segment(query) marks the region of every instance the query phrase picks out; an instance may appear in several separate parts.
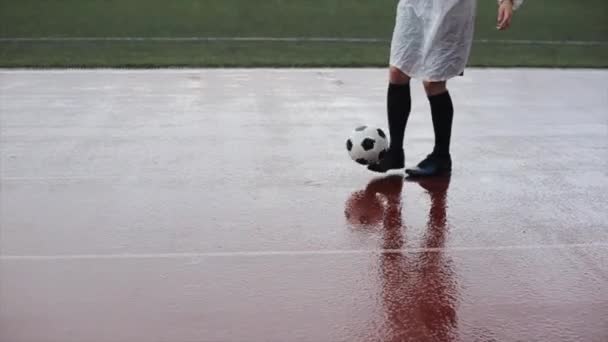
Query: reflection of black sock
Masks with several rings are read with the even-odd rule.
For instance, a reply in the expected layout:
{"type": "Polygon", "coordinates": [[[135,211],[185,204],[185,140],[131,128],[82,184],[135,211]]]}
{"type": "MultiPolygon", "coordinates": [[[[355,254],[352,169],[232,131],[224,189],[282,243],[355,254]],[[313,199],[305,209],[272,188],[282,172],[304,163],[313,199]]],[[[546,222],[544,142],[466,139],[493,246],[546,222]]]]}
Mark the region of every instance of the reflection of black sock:
{"type": "Polygon", "coordinates": [[[454,110],[450,94],[447,90],[446,92],[436,95],[428,96],[431,108],[433,125],[435,137],[435,144],[433,152],[433,155],[449,157],[450,153],[450,146],[451,134],[454,110]]]}
{"type": "Polygon", "coordinates": [[[411,99],[409,83],[405,84],[397,84],[389,83],[387,98],[388,122],[390,137],[390,150],[401,151],[403,148],[404,133],[411,108],[411,99]]]}

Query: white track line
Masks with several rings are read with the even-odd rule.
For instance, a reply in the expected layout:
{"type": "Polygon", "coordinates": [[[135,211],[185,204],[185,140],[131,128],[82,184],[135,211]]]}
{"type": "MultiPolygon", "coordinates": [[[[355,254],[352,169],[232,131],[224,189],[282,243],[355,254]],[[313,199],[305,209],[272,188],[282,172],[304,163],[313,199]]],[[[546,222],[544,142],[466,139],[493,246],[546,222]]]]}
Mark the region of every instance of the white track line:
{"type": "MultiPolygon", "coordinates": [[[[118,68],[107,67],[101,68],[91,68],[69,67],[57,69],[58,68],[30,68],[24,67],[18,68],[0,67],[0,74],[81,74],[111,74],[115,75],[130,74],[194,74],[201,75],[219,73],[223,75],[237,75],[263,73],[292,74],[295,73],[327,73],[347,71],[351,71],[360,72],[364,71],[371,72],[383,71],[385,67],[333,67],[329,68],[317,67],[287,68],[266,67],[254,68],[255,69],[245,67],[225,68],[185,67],[168,67],[149,69],[140,69],[118,68]]],[[[608,69],[590,68],[556,68],[550,69],[539,67],[512,68],[506,69],[497,67],[469,67],[470,72],[486,72],[490,71],[500,73],[512,74],[514,70],[519,71],[545,73],[572,73],[579,74],[582,72],[589,74],[600,74],[603,76],[608,73],[608,69]]],[[[10,177],[15,179],[24,177],[10,177]]],[[[0,84],[0,90],[4,89],[0,84]]],[[[5,86],[6,89],[11,86],[5,86]]]]}
{"type": "Polygon", "coordinates": [[[389,42],[385,39],[373,38],[357,38],[319,37],[31,37],[10,37],[6,38],[0,38],[0,42],[52,42],[89,41],[93,42],[98,41],[141,41],[174,42],[344,42],[367,43],[382,43],[389,42]]]}
{"type": "Polygon", "coordinates": [[[553,41],[551,40],[503,40],[483,39],[474,40],[475,43],[484,44],[503,44],[526,45],[559,45],[582,46],[608,46],[608,41],[588,41],[566,40],[553,41]]]}
{"type": "Polygon", "coordinates": [[[334,255],[399,254],[437,253],[446,252],[491,251],[534,250],[561,249],[594,248],[608,248],[608,242],[600,242],[596,243],[567,244],[533,245],[491,246],[467,247],[425,248],[386,249],[368,250],[311,250],[289,251],[269,251],[213,252],[169,253],[139,254],[88,254],[66,255],[0,255],[0,261],[42,261],[65,260],[96,260],[119,259],[171,259],[194,258],[225,257],[253,257],[276,256],[311,256],[334,255]]]}
{"type": "MultiPolygon", "coordinates": [[[[0,42],[105,42],[168,42],[324,42],[329,43],[333,42],[338,43],[389,43],[390,40],[379,38],[336,37],[1,37],[0,42]]],[[[608,45],[608,41],[548,40],[525,40],[477,39],[474,43],[485,44],[504,44],[527,45],[559,45],[582,46],[604,46],[608,45]]]]}

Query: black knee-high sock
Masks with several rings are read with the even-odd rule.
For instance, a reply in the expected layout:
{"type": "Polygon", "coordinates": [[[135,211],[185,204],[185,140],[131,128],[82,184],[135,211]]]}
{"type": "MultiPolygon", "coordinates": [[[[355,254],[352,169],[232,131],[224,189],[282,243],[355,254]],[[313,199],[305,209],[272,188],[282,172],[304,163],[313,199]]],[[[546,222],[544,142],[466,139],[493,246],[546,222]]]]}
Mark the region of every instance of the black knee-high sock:
{"type": "Polygon", "coordinates": [[[433,152],[434,155],[449,157],[450,155],[450,145],[453,117],[454,111],[451,97],[448,91],[437,95],[428,96],[431,108],[433,126],[435,137],[435,144],[433,152]]]}
{"type": "Polygon", "coordinates": [[[403,150],[403,146],[404,134],[411,108],[411,96],[409,83],[405,84],[399,84],[389,83],[387,98],[388,123],[390,136],[390,150],[399,151],[403,150]]]}

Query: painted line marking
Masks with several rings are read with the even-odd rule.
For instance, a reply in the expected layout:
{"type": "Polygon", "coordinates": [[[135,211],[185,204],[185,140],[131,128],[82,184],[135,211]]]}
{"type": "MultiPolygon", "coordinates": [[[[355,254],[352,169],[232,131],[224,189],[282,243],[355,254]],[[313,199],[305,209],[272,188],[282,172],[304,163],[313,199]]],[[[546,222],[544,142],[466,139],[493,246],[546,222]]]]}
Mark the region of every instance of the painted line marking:
{"type": "MultiPolygon", "coordinates": [[[[224,68],[188,67],[165,67],[150,69],[136,69],[108,67],[92,68],[69,67],[61,68],[34,68],[22,67],[20,68],[0,68],[0,74],[69,74],[82,73],[105,74],[151,74],[155,73],[176,74],[210,74],[219,73],[230,76],[249,75],[260,73],[273,73],[282,74],[305,73],[327,73],[348,71],[365,72],[375,72],[379,71],[384,72],[385,67],[343,67],[322,68],[314,67],[290,68],[263,67],[251,69],[246,67],[224,68]]],[[[590,68],[553,68],[549,69],[541,67],[504,68],[498,67],[471,67],[466,68],[472,72],[495,72],[511,74],[515,71],[528,73],[532,72],[543,73],[568,73],[579,74],[582,72],[589,74],[599,74],[603,75],[608,73],[608,69],[590,68]]]]}
{"type": "MultiPolygon", "coordinates": [[[[302,42],[343,43],[390,43],[390,39],[376,38],[344,37],[1,37],[0,42],[97,42],[101,41],[112,42],[217,42],[302,42]]],[[[581,46],[604,46],[608,45],[608,41],[551,40],[529,40],[507,39],[478,39],[473,42],[480,44],[504,44],[527,45],[558,45],[581,46]]]]}
{"type": "Polygon", "coordinates": [[[504,251],[527,250],[550,250],[588,248],[608,248],[608,242],[599,242],[595,243],[563,244],[537,245],[486,246],[469,247],[421,248],[387,249],[363,250],[311,250],[289,251],[258,251],[224,252],[197,252],[177,253],[129,254],[131,253],[119,254],[85,254],[63,255],[0,255],[0,261],[42,261],[65,260],[91,260],[126,259],[170,259],[193,258],[230,257],[253,257],[276,256],[311,256],[334,255],[355,255],[376,254],[380,255],[393,254],[408,254],[431,253],[454,252],[485,251],[504,251]]]}

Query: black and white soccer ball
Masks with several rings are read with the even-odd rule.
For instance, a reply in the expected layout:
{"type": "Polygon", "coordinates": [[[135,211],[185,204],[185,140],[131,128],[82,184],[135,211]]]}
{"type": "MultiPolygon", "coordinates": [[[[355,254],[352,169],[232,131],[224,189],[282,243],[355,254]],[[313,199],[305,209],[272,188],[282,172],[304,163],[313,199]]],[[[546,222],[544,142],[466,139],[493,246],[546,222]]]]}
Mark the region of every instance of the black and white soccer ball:
{"type": "Polygon", "coordinates": [[[370,126],[360,126],[353,130],[346,142],[346,147],[351,159],[362,165],[367,165],[379,162],[384,156],[388,148],[389,144],[387,137],[383,130],[379,128],[370,126]]]}

